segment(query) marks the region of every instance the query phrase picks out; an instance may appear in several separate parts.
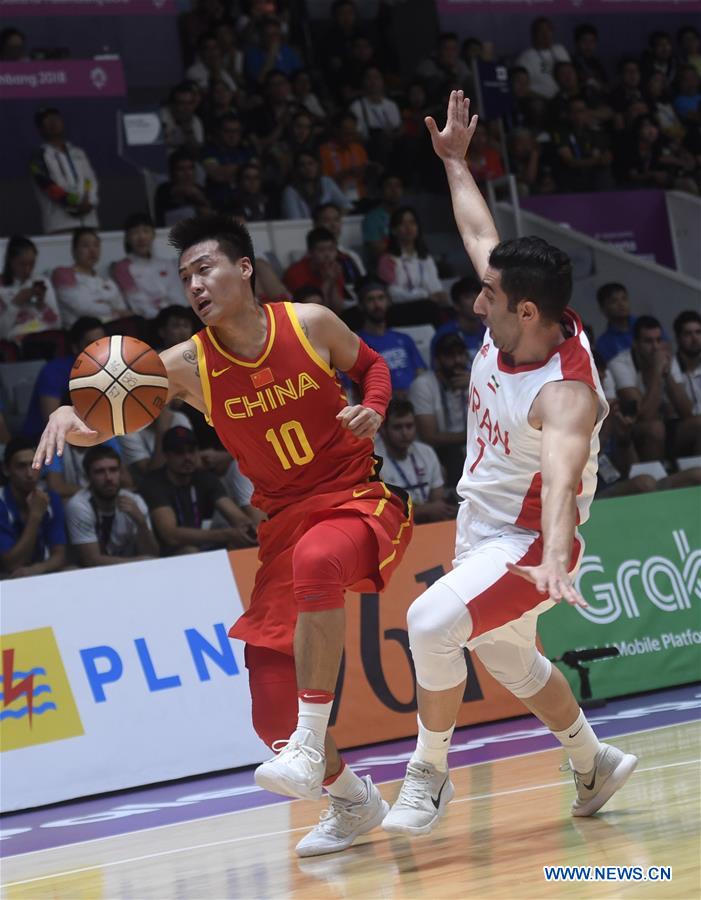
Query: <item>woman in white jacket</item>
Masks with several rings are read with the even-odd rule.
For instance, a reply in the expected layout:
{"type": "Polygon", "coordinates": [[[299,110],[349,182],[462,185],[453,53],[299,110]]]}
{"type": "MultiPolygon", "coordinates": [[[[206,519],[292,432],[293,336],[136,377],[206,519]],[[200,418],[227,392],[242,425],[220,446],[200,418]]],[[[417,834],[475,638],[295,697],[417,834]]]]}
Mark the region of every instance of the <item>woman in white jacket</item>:
{"type": "Polygon", "coordinates": [[[175,260],[156,257],[153,252],[155,230],[150,216],[144,213],[135,213],[126,220],[124,244],[128,256],[114,263],[110,270],[111,276],[118,286],[128,306],[134,314],[150,319],[154,318],[160,310],[174,304],[187,305],[183,290],[179,279],[175,260]]]}
{"type": "Polygon", "coordinates": [[[97,317],[103,324],[132,315],[125,304],[117,285],[111,278],[99,275],[96,269],[100,259],[101,243],[98,233],[93,228],[79,228],[74,230],[72,242],[73,266],[55,268],[52,274],[52,278],[64,327],[69,329],[80,316],[97,317]]]}

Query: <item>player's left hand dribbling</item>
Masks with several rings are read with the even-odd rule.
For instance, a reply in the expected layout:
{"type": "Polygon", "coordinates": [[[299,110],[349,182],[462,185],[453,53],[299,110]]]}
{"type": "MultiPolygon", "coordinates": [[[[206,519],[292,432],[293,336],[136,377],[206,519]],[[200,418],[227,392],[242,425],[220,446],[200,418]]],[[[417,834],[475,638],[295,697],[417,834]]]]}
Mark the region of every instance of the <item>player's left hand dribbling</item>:
{"type": "Polygon", "coordinates": [[[382,416],[374,410],[368,407],[361,405],[356,405],[352,406],[347,406],[339,412],[336,417],[341,423],[342,427],[347,428],[356,438],[374,438],[382,422],[382,416]]]}
{"type": "Polygon", "coordinates": [[[507,562],[506,567],[509,572],[535,584],[537,591],[557,602],[564,600],[572,605],[587,608],[588,604],[574,586],[570,576],[562,566],[550,563],[545,563],[538,566],[518,566],[507,562]]]}

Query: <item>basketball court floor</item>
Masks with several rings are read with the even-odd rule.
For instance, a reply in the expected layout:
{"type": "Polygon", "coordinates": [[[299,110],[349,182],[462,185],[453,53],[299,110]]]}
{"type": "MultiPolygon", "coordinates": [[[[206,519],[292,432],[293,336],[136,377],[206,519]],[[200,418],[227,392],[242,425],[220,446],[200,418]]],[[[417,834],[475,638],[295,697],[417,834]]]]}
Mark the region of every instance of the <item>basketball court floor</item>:
{"type": "MultiPolygon", "coordinates": [[[[434,834],[414,840],[374,830],[345,853],[299,860],[293,846],[317,820],[323,804],[280,799],[255,787],[251,769],[8,815],[1,819],[2,897],[95,900],[99,898],[180,898],[184,900],[230,898],[544,898],[698,898],[701,894],[700,868],[701,758],[701,686],[689,686],[613,702],[588,714],[599,736],[640,757],[638,768],[624,788],[592,819],[575,819],[568,814],[573,795],[571,772],[559,770],[566,757],[549,733],[531,717],[472,727],[456,732],[449,760],[457,795],[434,834]],[[546,881],[544,866],[593,867],[582,871],[578,882],[546,881]],[[619,879],[627,873],[635,880],[590,880],[596,876],[619,879]]],[[[346,757],[359,774],[371,773],[386,799],[393,801],[414,741],[402,741],[349,752],[346,757]]]]}

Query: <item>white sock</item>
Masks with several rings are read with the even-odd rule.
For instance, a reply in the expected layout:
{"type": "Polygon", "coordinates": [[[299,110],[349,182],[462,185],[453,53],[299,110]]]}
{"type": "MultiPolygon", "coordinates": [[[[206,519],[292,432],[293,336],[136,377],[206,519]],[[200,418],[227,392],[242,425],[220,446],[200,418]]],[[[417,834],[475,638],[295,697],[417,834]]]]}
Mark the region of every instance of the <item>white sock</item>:
{"type": "Polygon", "coordinates": [[[570,727],[562,731],[552,733],[567,751],[573,769],[580,774],[586,774],[591,771],[594,765],[594,759],[601,747],[599,740],[580,709],[579,714],[570,727]]]}
{"type": "Polygon", "coordinates": [[[303,728],[312,732],[318,742],[323,746],[330,716],[333,704],[333,700],[327,703],[309,702],[299,698],[298,701],[298,717],[297,728],[303,728]]]}
{"type": "Polygon", "coordinates": [[[416,749],[412,756],[411,762],[417,762],[432,763],[438,770],[447,771],[447,757],[455,724],[445,731],[435,732],[426,729],[417,715],[419,729],[416,749]]]}
{"type": "Polygon", "coordinates": [[[342,762],[342,769],[332,783],[324,785],[328,793],[336,797],[356,803],[360,803],[367,800],[368,794],[366,784],[362,779],[358,777],[350,767],[342,762]]]}

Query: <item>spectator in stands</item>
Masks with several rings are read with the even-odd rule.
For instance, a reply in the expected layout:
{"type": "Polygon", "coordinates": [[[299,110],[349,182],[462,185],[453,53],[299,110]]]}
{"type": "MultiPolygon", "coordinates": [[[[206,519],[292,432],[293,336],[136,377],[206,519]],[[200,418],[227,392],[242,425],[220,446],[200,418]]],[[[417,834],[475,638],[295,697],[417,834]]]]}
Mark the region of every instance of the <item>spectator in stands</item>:
{"type": "Polygon", "coordinates": [[[0,490],[0,566],[5,576],[14,578],[38,575],[58,571],[65,565],[65,520],[60,498],[55,493],[42,491],[38,486],[40,471],[32,467],[36,444],[31,440],[19,437],[10,440],[5,448],[4,459],[4,473],[7,483],[0,490]]]}
{"type": "Polygon", "coordinates": [[[597,28],[589,23],[582,23],[575,27],[573,36],[575,49],[572,59],[576,69],[583,92],[589,100],[606,94],[608,89],[608,77],[606,69],[598,54],[599,44],[599,37],[597,28]]]}
{"type": "Polygon", "coordinates": [[[314,155],[305,151],[296,158],[293,179],[283,191],[281,204],[283,219],[311,219],[312,210],[318,206],[327,203],[334,203],[344,210],[349,209],[352,205],[333,179],[321,174],[319,159],[314,155]]]}
{"type": "Polygon", "coordinates": [[[148,319],[154,318],[160,310],[177,303],[185,307],[186,301],[174,260],[160,258],[154,255],[155,228],[148,213],[134,213],[127,218],[124,225],[124,248],[128,256],[112,264],[111,274],[130,310],[135,314],[148,319]]]}
{"type": "Polygon", "coordinates": [[[574,99],[583,99],[586,109],[585,125],[593,129],[599,129],[613,118],[613,110],[604,100],[601,93],[583,92],[575,66],[570,62],[558,62],[555,67],[554,75],[558,88],[558,93],[548,102],[549,116],[553,129],[568,124],[569,103],[574,99]]]}
{"type": "Polygon", "coordinates": [[[151,529],[147,505],[140,496],[123,488],[120,455],[109,446],[100,445],[87,449],[83,461],[88,486],[75,493],[66,504],[66,523],[69,538],[81,565],[85,567],[101,566],[152,558],[159,555],[159,547],[151,529]]]}
{"type": "Polygon", "coordinates": [[[289,76],[302,67],[299,58],[293,48],[284,42],[280,20],[271,16],[264,20],[261,27],[261,46],[251,46],[246,50],[244,60],[244,72],[252,86],[262,84],[270,71],[277,70],[289,76]]]}
{"type": "Polygon", "coordinates": [[[324,305],[324,299],[320,289],[312,285],[304,285],[294,292],[292,295],[294,302],[301,303],[316,303],[320,305],[324,305]]]}
{"type": "Polygon", "coordinates": [[[59,310],[64,327],[69,328],[82,316],[97,317],[102,323],[109,323],[131,315],[117,285],[111,278],[98,273],[101,251],[101,238],[94,228],[81,227],[74,230],[71,245],[74,262],[72,266],[55,268],[52,274],[52,282],[56,293],[59,310]]]}
{"type": "Polygon", "coordinates": [[[202,162],[207,178],[205,189],[211,206],[219,211],[229,211],[234,209],[239,168],[253,159],[255,151],[244,138],[242,124],[239,118],[230,112],[219,119],[215,141],[204,148],[202,162]]]}
{"type": "Polygon", "coordinates": [[[4,448],[11,438],[12,435],[6,421],[4,412],[5,406],[0,398],[0,447],[4,453],[4,448]]]}
{"type": "Polygon", "coordinates": [[[644,96],[649,112],[665,137],[669,138],[673,141],[682,139],[685,134],[685,130],[675,110],[672,100],[672,95],[664,77],[661,73],[653,73],[646,82],[644,88],[644,96]]]}
{"type": "Polygon", "coordinates": [[[341,106],[345,107],[361,97],[363,81],[366,70],[372,66],[381,68],[383,60],[376,47],[366,34],[357,34],[352,41],[349,58],[343,69],[341,77],[335,82],[336,92],[341,106]]]}
{"type": "Polygon", "coordinates": [[[319,98],[313,89],[313,85],[310,73],[307,69],[300,69],[292,75],[290,80],[294,99],[299,108],[307,113],[315,123],[323,123],[327,117],[327,113],[319,98]]]}
{"type": "Polygon", "coordinates": [[[520,127],[533,130],[536,136],[544,129],[547,121],[547,102],[543,97],[537,96],[531,89],[529,71],[522,66],[514,66],[509,73],[511,96],[511,105],[510,118],[512,127],[520,127]]]}
{"type": "Polygon", "coordinates": [[[629,296],[625,285],[615,282],[608,282],[597,289],[597,301],[601,311],[607,321],[607,328],[596,341],[596,349],[606,363],[622,352],[630,349],[632,345],[635,320],[631,315],[629,296]]]}
{"type": "Polygon", "coordinates": [[[581,97],[575,96],[569,100],[567,110],[567,122],[553,133],[552,137],[558,160],[557,178],[558,184],[563,190],[568,192],[604,190],[613,188],[614,183],[611,167],[613,157],[600,134],[586,125],[588,114],[586,103],[581,97]]]}
{"type": "Polygon", "coordinates": [[[370,167],[367,154],[359,136],[356,119],[353,113],[347,112],[342,114],[336,119],[333,136],[319,147],[319,152],[323,174],[333,178],[351,205],[356,204],[367,196],[368,191],[367,182],[370,167]]]}
{"type": "Polygon", "coordinates": [[[98,227],[98,180],[85,150],[65,140],[65,126],[60,111],[54,107],[40,109],[35,116],[35,123],[43,142],[31,160],[30,171],[33,178],[41,213],[43,232],[47,234],[69,231],[79,226],[98,227]]]}
{"type": "Polygon", "coordinates": [[[469,169],[475,180],[481,188],[489,181],[502,177],[505,173],[504,166],[499,152],[490,142],[488,129],[486,123],[479,121],[470,146],[469,169]]]}
{"type": "Polygon", "coordinates": [[[351,104],[350,111],[355,115],[360,135],[364,141],[370,159],[384,165],[390,162],[395,139],[401,135],[402,120],[399,108],[395,102],[386,96],[384,77],[380,69],[375,66],[369,66],[364,73],[362,95],[351,104]]]}
{"type": "Polygon", "coordinates": [[[620,130],[623,126],[623,114],[632,104],[643,100],[641,85],[642,81],[640,66],[637,60],[633,58],[624,58],[618,66],[619,82],[610,94],[610,102],[617,116],[614,120],[615,127],[620,130]]]}
{"type": "Polygon", "coordinates": [[[27,48],[26,35],[18,29],[12,26],[8,26],[0,31],[0,61],[9,62],[15,62],[24,60],[28,58],[27,48]]]}
{"type": "Polygon", "coordinates": [[[388,318],[391,302],[384,284],[377,279],[365,279],[359,288],[359,308],[362,315],[362,326],[357,332],[364,341],[384,358],[390,371],[393,392],[395,396],[399,393],[406,395],[415,378],[426,369],[426,365],[414,341],[410,335],[388,328],[388,318]]]}
{"type": "Polygon", "coordinates": [[[684,386],[692,405],[692,412],[695,417],[701,416],[701,316],[697,311],[689,310],[681,313],[674,319],[674,329],[677,345],[677,360],[684,379],[684,386]]]}
{"type": "Polygon", "coordinates": [[[195,437],[191,429],[177,425],[166,432],[163,439],[164,466],[153,472],[143,487],[143,494],[148,504],[155,533],[165,553],[169,555],[195,552],[216,547],[236,548],[254,545],[256,540],[254,528],[250,520],[226,494],[217,476],[200,468],[199,451],[195,437]],[[227,528],[209,528],[216,510],[220,511],[228,523],[227,528]]]}
{"type": "Polygon", "coordinates": [[[391,216],[402,203],[404,191],[403,181],[399,175],[387,170],[380,179],[381,201],[378,205],[365,215],[362,224],[363,241],[370,261],[373,266],[386,251],[389,239],[391,216]]]}
{"type": "Polygon", "coordinates": [[[533,133],[528,128],[516,128],[508,134],[508,141],[510,168],[517,181],[520,196],[528,196],[536,191],[539,179],[541,158],[541,151],[533,133]]]}
{"type": "Polygon", "coordinates": [[[683,123],[698,126],[701,122],[701,94],[700,85],[701,77],[694,65],[686,65],[681,67],[679,71],[678,90],[674,99],[674,107],[683,123]]]}
{"type": "Polygon", "coordinates": [[[395,210],[390,219],[390,235],[387,253],[380,258],[377,269],[379,277],[388,284],[390,296],[396,307],[405,305],[405,311],[395,308],[394,321],[405,325],[437,320],[438,306],[447,304],[448,298],[441,283],[435,261],[428,251],[415,209],[404,206],[395,210]]]}
{"type": "Polygon", "coordinates": [[[5,259],[0,286],[0,334],[8,340],[21,344],[24,338],[34,334],[59,329],[61,325],[57,302],[52,284],[48,278],[34,274],[37,257],[37,247],[30,239],[14,234],[8,240],[5,253],[5,259]]]}
{"type": "Polygon", "coordinates": [[[163,129],[164,141],[169,148],[185,150],[193,154],[198,154],[203,145],[205,137],[203,124],[196,112],[198,100],[192,82],[186,81],[175,86],[171,91],[168,103],[161,111],[161,120],[163,129]]]}
{"type": "Polygon", "coordinates": [[[338,249],[335,237],[329,230],[317,226],[307,233],[307,255],[297,262],[291,265],[284,274],[283,281],[292,294],[302,287],[316,287],[323,297],[323,304],[340,315],[349,297],[342,268],[338,260],[338,249]]]}
{"type": "Polygon", "coordinates": [[[194,63],[188,68],[185,74],[187,79],[198,84],[201,90],[207,92],[211,81],[216,78],[225,82],[232,92],[236,93],[237,87],[236,81],[224,67],[221,49],[217,36],[214,32],[204,32],[197,40],[197,56],[194,63]]]}
{"type": "Polygon", "coordinates": [[[675,58],[672,39],[670,34],[660,29],[649,34],[648,49],[643,60],[644,73],[646,77],[655,72],[661,72],[670,86],[677,77],[677,62],[675,58]]]}
{"type": "Polygon", "coordinates": [[[690,153],[679,145],[663,135],[654,120],[648,114],[636,118],[633,127],[633,136],[626,149],[621,152],[617,161],[623,181],[634,187],[652,187],[673,188],[698,194],[698,189],[693,179],[694,160],[690,153]]]}
{"type": "Polygon", "coordinates": [[[99,319],[92,317],[81,317],[74,322],[69,332],[70,356],[49,360],[39,371],[24,422],[20,433],[31,439],[39,438],[51,413],[61,405],[66,402],[70,372],[78,354],[91,343],[105,336],[105,330],[99,319]]]}
{"type": "Polygon", "coordinates": [[[408,400],[394,398],[389,404],[383,424],[375,441],[376,452],[383,458],[382,476],[389,482],[401,487],[409,493],[413,502],[415,523],[422,523],[454,519],[457,513],[457,506],[446,501],[441,464],[435,451],[431,446],[416,439],[416,423],[413,405],[408,400]]]}
{"type": "MultiPolygon", "coordinates": [[[[50,464],[45,467],[46,486],[57,494],[64,500],[73,496],[81,489],[88,487],[88,479],[83,466],[85,456],[89,448],[76,446],[67,443],[61,456],[55,455],[50,464]]],[[[100,446],[111,448],[121,460],[121,449],[116,437],[103,442],[100,446]]],[[[133,488],[133,481],[128,471],[124,468],[121,478],[123,488],[133,488]]]]}
{"type": "Polygon", "coordinates": [[[317,157],[318,135],[312,117],[306,111],[301,109],[292,116],[289,128],[285,131],[285,138],[276,149],[276,155],[271,159],[266,160],[270,171],[272,162],[274,167],[269,176],[269,181],[282,188],[292,178],[294,161],[302,153],[308,153],[317,157]]]}
{"type": "Polygon", "coordinates": [[[222,72],[227,74],[235,85],[242,85],[244,81],[243,69],[244,59],[244,53],[240,48],[235,26],[231,21],[224,19],[217,24],[214,31],[219,47],[222,72]]]}
{"type": "Polygon", "coordinates": [[[689,25],[681,27],[677,33],[677,40],[679,48],[679,58],[682,63],[694,66],[700,77],[701,75],[701,35],[696,27],[689,25]]]}
{"type": "Polygon", "coordinates": [[[189,306],[178,305],[174,304],[160,310],[153,323],[155,338],[154,345],[160,350],[166,349],[189,339],[201,323],[196,318],[189,306]]]}
{"type": "Polygon", "coordinates": [[[359,21],[356,4],[351,0],[335,0],[331,8],[331,23],[323,40],[325,64],[332,81],[336,81],[343,72],[349,60],[355,38],[359,37],[366,37],[359,21]]]}
{"type": "Polygon", "coordinates": [[[531,90],[536,94],[547,99],[554,97],[557,92],[557,85],[554,78],[555,64],[559,61],[569,61],[570,57],[564,46],[554,43],[554,30],[552,22],[548,18],[541,17],[534,20],[531,25],[531,47],[520,54],[515,63],[529,72],[531,90]]]}
{"type": "Polygon", "coordinates": [[[203,106],[203,113],[202,117],[205,133],[213,139],[218,136],[221,119],[232,115],[238,118],[238,108],[235,102],[236,95],[228,86],[226,82],[219,78],[213,78],[210,83],[209,88],[203,106]]]}
{"type": "MultiPolygon", "coordinates": [[[[254,488],[252,482],[245,476],[241,472],[237,462],[220,443],[213,430],[209,429],[208,440],[209,446],[205,445],[200,452],[201,460],[204,468],[217,476],[225,490],[226,496],[230,498],[251,521],[255,528],[267,517],[264,513],[251,505],[254,488]]],[[[219,522],[221,515],[217,510],[213,522],[214,526],[227,524],[225,520],[219,522]]]]}
{"type": "Polygon", "coordinates": [[[313,212],[313,222],[315,227],[322,227],[330,231],[336,241],[338,249],[337,259],[342,270],[347,291],[355,296],[357,292],[357,286],[366,273],[364,264],[358,254],[350,248],[341,244],[343,221],[343,212],[336,204],[328,203],[317,206],[313,212]]]}
{"type": "Polygon", "coordinates": [[[239,169],[238,188],[235,197],[235,208],[243,214],[247,222],[253,222],[266,221],[275,217],[276,208],[274,202],[263,189],[262,175],[260,167],[256,162],[250,162],[239,169]]]}
{"type": "Polygon", "coordinates": [[[463,89],[468,96],[472,96],[472,75],[467,63],[460,57],[460,44],[457,34],[453,32],[443,32],[438,36],[436,48],[431,56],[419,63],[415,75],[424,82],[429,93],[429,100],[433,102],[442,101],[443,97],[453,89],[463,89]]]}
{"type": "Polygon", "coordinates": [[[668,449],[679,455],[693,455],[700,451],[695,447],[701,432],[692,414],[692,404],[685,390],[684,377],[669,345],[664,341],[661,325],[654,317],[643,315],[634,324],[632,348],[613,357],[609,366],[622,410],[634,405],[637,415],[633,436],[640,459],[644,461],[664,459],[668,449]]]}
{"type": "Polygon", "coordinates": [[[474,303],[482,288],[481,283],[475,277],[462,277],[451,286],[450,295],[456,318],[441,325],[437,330],[431,342],[431,357],[435,360],[435,348],[438,342],[445,334],[456,333],[461,337],[467,349],[468,368],[482,345],[484,334],[484,327],[478,316],[474,312],[474,303]]]}
{"type": "Polygon", "coordinates": [[[295,114],[299,108],[292,94],[290,80],[286,74],[276,69],[268,72],[263,85],[263,103],[256,106],[247,114],[246,121],[247,131],[251,141],[259,154],[272,154],[276,159],[286,151],[284,145],[286,135],[295,114]]]}
{"type": "Polygon", "coordinates": [[[420,374],[411,385],[409,396],[415,410],[417,429],[420,439],[434,448],[446,469],[448,486],[454,487],[460,478],[465,455],[465,443],[468,388],[469,384],[468,355],[466,346],[458,333],[453,332],[443,336],[436,344],[434,369],[420,374]]]}
{"type": "Polygon", "coordinates": [[[160,227],[173,224],[181,219],[211,211],[210,203],[203,189],[197,185],[195,160],[190,152],[185,150],[177,150],[170,155],[168,162],[170,179],[157,188],[154,200],[156,219],[156,224],[160,227]]]}

